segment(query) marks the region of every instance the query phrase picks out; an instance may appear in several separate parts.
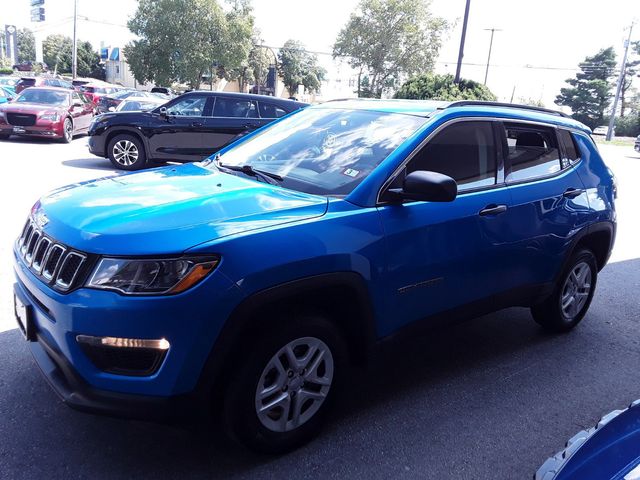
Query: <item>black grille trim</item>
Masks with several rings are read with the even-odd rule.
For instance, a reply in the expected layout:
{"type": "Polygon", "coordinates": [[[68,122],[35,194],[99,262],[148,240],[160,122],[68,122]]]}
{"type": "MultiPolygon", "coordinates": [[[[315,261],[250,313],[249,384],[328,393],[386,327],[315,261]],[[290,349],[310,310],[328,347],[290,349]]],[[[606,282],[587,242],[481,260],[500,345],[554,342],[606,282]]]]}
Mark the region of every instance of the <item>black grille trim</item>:
{"type": "Polygon", "coordinates": [[[7,113],[7,120],[10,125],[17,126],[22,126],[27,127],[36,125],[36,115],[30,114],[7,113]]]}
{"type": "Polygon", "coordinates": [[[95,262],[94,256],[69,248],[43,233],[41,229],[37,227],[33,220],[29,219],[25,225],[17,242],[17,249],[23,261],[28,268],[45,283],[62,293],[66,293],[81,285],[95,262]]]}

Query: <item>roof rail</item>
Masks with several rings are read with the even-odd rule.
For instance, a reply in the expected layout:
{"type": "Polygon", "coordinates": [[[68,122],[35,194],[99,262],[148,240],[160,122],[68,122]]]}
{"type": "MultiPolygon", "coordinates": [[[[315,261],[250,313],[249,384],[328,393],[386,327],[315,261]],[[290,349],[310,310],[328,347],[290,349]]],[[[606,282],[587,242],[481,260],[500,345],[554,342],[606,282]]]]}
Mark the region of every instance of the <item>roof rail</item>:
{"type": "Polygon", "coordinates": [[[560,116],[567,118],[571,118],[570,116],[562,112],[541,107],[509,103],[488,101],[470,100],[463,100],[461,101],[453,101],[440,108],[442,109],[466,106],[488,106],[499,107],[514,108],[539,112],[549,114],[560,116]]]}

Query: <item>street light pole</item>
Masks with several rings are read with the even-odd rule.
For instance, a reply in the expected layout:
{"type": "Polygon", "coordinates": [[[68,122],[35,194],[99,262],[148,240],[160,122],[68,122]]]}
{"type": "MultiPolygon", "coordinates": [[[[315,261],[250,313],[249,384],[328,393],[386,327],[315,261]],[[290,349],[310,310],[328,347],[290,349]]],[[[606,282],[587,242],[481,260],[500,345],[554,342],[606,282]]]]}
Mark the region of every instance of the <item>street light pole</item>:
{"type": "Polygon", "coordinates": [[[74,6],[73,29],[73,38],[72,61],[72,76],[75,80],[77,76],[77,8],[78,0],[74,0],[74,6]]]}
{"type": "Polygon", "coordinates": [[[628,51],[631,41],[631,36],[634,25],[634,22],[632,22],[629,29],[629,34],[627,39],[625,43],[625,49],[621,68],[617,84],[616,92],[613,105],[608,127],[606,137],[606,141],[610,141],[613,135],[613,131],[615,124],[615,117],[618,103],[620,95],[624,80],[626,65],[627,61],[628,51]]]}
{"type": "Polygon", "coordinates": [[[466,34],[468,19],[470,4],[470,0],[466,0],[466,4],[463,25],[460,46],[455,78],[454,82],[459,84],[460,78],[460,74],[462,61],[464,53],[464,46],[466,34]]]}
{"type": "Polygon", "coordinates": [[[486,85],[487,81],[489,67],[492,50],[493,39],[494,37],[494,32],[499,31],[501,31],[501,29],[492,28],[490,29],[483,29],[486,31],[491,31],[490,43],[488,56],[486,68],[484,81],[484,85],[486,85]]]}

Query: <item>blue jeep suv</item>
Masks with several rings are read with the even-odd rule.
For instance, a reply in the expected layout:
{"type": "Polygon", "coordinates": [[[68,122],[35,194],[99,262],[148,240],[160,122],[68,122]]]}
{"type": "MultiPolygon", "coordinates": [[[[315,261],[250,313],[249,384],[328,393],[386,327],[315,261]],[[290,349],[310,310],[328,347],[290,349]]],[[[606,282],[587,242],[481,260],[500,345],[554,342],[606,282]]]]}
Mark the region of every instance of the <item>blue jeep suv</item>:
{"type": "Polygon", "coordinates": [[[574,328],[586,314],[594,293],[597,276],[608,260],[616,232],[615,182],[584,125],[554,111],[494,103],[460,102],[345,100],[309,107],[250,134],[203,162],[155,169],[62,187],[38,200],[15,244],[15,312],[35,360],[51,385],[67,404],[81,410],[133,417],[177,417],[194,412],[215,414],[231,437],[256,450],[282,452],[302,444],[317,432],[347,364],[364,362],[382,340],[418,325],[435,326],[511,306],[530,307],[534,318],[546,330],[561,332],[574,328]]]}

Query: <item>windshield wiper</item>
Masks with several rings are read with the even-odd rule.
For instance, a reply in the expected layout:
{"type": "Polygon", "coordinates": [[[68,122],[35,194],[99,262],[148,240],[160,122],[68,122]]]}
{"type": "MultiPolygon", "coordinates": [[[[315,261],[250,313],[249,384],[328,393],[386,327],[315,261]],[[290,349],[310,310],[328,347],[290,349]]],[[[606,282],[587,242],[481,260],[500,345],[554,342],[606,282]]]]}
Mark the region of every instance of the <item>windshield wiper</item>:
{"type": "Polygon", "coordinates": [[[246,175],[262,179],[264,182],[276,185],[283,181],[283,177],[277,174],[259,169],[256,169],[248,164],[240,165],[222,164],[219,160],[219,156],[215,156],[214,160],[219,168],[234,171],[240,172],[246,175]]]}

